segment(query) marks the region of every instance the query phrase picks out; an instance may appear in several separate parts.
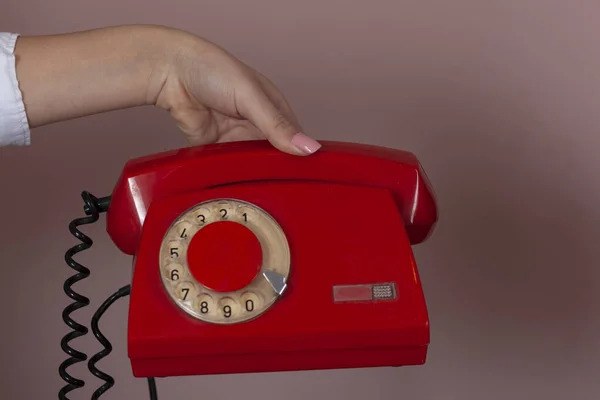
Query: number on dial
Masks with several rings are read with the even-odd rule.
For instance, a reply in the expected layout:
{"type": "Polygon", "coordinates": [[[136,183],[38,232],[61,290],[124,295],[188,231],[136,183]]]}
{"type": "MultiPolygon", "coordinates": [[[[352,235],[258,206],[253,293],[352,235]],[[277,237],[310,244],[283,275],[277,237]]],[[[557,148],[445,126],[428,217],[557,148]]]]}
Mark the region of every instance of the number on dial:
{"type": "Polygon", "coordinates": [[[189,282],[182,282],[177,286],[175,295],[181,300],[184,301],[192,300],[196,296],[196,292],[195,288],[193,284],[189,282]]]}
{"type": "Polygon", "coordinates": [[[169,264],[166,269],[167,280],[168,279],[172,281],[177,281],[181,279],[184,275],[185,274],[184,269],[182,265],[177,263],[173,263],[175,264],[169,264]]]}

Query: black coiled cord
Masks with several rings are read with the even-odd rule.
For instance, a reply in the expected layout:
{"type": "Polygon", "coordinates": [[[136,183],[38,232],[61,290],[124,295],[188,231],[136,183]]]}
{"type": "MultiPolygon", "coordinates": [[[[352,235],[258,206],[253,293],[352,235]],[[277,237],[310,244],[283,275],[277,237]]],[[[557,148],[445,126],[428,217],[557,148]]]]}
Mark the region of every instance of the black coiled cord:
{"type": "MultiPolygon", "coordinates": [[[[88,333],[88,329],[75,321],[70,317],[71,313],[81,308],[88,306],[90,302],[88,298],[74,291],[72,287],[74,284],[90,276],[90,270],[75,261],[72,256],[91,247],[93,242],[90,238],[77,229],[79,226],[93,223],[99,219],[99,213],[107,209],[102,210],[98,199],[85,190],[81,195],[85,204],[84,209],[87,216],[75,219],[69,224],[69,231],[82,242],[68,250],[65,255],[65,260],[68,265],[77,272],[65,281],[63,287],[65,294],[75,301],[63,309],[62,319],[72,330],[61,339],[61,349],[71,357],[62,362],[59,368],[59,373],[62,379],[67,383],[59,392],[58,399],[65,400],[69,399],[66,396],[68,393],[85,385],[84,381],[73,377],[66,371],[68,367],[75,364],[86,360],[87,356],[83,353],[72,348],[69,344],[69,342],[88,333]]],[[[104,203],[109,203],[111,198],[108,198],[104,203]]]]}
{"type": "Polygon", "coordinates": [[[130,284],[121,288],[107,299],[98,309],[93,316],[91,322],[91,328],[93,333],[96,338],[102,345],[104,349],[92,356],[88,363],[88,368],[93,375],[106,382],[93,393],[92,398],[93,400],[97,400],[100,396],[114,385],[114,378],[98,369],[95,364],[112,352],[112,345],[100,331],[98,325],[100,319],[106,310],[118,299],[130,294],[130,284]]]}
{"type": "MultiPolygon", "coordinates": [[[[72,376],[67,372],[67,368],[75,364],[87,360],[87,355],[72,348],[69,342],[88,333],[88,328],[78,323],[70,317],[71,313],[90,304],[90,299],[72,290],[74,284],[90,276],[90,270],[74,260],[73,256],[82,251],[92,247],[93,241],[79,230],[79,226],[93,223],[98,221],[100,213],[107,211],[111,200],[110,195],[99,199],[85,190],[81,195],[84,202],[84,211],[87,216],[74,219],[69,225],[70,233],[82,242],[68,250],[65,255],[65,260],[68,265],[77,272],[65,281],[63,287],[65,294],[75,301],[63,309],[62,319],[72,330],[61,339],[61,349],[70,356],[59,365],[59,375],[67,384],[60,389],[58,396],[59,400],[70,400],[65,396],[70,392],[84,386],[85,382],[72,376]]],[[[92,399],[96,400],[111,387],[114,385],[114,378],[96,368],[95,364],[112,352],[112,345],[100,331],[98,325],[100,318],[109,307],[118,299],[130,294],[130,285],[127,285],[112,295],[101,305],[92,318],[92,331],[99,342],[104,346],[103,350],[91,357],[88,363],[88,368],[92,374],[106,382],[92,394],[92,399]]],[[[157,400],[156,386],[154,378],[148,378],[148,382],[151,400],[157,400]]]]}
{"type": "MultiPolygon", "coordinates": [[[[106,382],[96,390],[93,394],[91,399],[96,400],[109,389],[114,385],[114,378],[98,369],[95,364],[107,356],[112,352],[112,345],[102,333],[99,328],[99,320],[110,306],[117,300],[130,294],[131,285],[126,285],[110,296],[98,309],[93,316],[91,322],[91,328],[93,333],[96,338],[104,347],[104,349],[92,356],[88,362],[88,368],[93,375],[106,382]]],[[[151,400],[157,400],[156,384],[154,378],[148,378],[148,382],[151,400]]]]}

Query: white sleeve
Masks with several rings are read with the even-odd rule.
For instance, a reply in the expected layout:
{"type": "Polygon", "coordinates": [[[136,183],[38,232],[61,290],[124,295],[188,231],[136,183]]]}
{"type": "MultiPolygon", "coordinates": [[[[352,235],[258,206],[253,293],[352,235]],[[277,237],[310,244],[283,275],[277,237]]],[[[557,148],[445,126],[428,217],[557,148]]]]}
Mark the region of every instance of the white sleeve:
{"type": "Polygon", "coordinates": [[[0,32],[0,147],[9,145],[18,146],[30,145],[30,130],[22,97],[17,78],[14,50],[18,35],[17,33],[0,32]]]}

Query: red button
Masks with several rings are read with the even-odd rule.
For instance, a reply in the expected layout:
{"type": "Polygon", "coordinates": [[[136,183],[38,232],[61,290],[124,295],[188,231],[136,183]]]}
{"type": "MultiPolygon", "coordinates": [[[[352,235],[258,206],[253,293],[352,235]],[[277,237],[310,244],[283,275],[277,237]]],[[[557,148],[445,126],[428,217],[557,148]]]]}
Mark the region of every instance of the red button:
{"type": "Polygon", "coordinates": [[[235,291],[244,288],[255,278],[259,271],[262,263],[262,249],[259,241],[251,230],[239,223],[227,221],[219,221],[208,225],[199,230],[192,239],[188,248],[187,255],[188,265],[191,273],[197,281],[209,288],[221,292],[235,291]]]}

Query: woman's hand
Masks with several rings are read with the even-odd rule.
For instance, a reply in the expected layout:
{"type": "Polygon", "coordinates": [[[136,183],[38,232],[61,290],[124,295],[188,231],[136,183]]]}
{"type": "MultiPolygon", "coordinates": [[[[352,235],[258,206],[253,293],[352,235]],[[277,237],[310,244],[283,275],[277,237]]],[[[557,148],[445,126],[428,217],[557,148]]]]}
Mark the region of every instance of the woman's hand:
{"type": "Polygon", "coordinates": [[[191,144],[197,144],[267,138],[277,149],[291,154],[304,155],[313,153],[320,147],[318,143],[301,133],[301,126],[283,95],[269,80],[219,47],[195,35],[179,30],[157,26],[131,25],[49,36],[19,37],[15,51],[17,62],[17,76],[31,127],[112,110],[144,105],[154,105],[168,111],[191,144]]]}
{"type": "Polygon", "coordinates": [[[196,36],[180,31],[173,31],[174,38],[169,42],[178,44],[175,48],[170,49],[168,59],[151,84],[153,101],[158,107],[168,110],[191,144],[266,138],[277,148],[288,153],[308,154],[318,150],[319,144],[301,134],[300,124],[283,95],[267,78],[233,57],[221,48],[196,36]]]}

